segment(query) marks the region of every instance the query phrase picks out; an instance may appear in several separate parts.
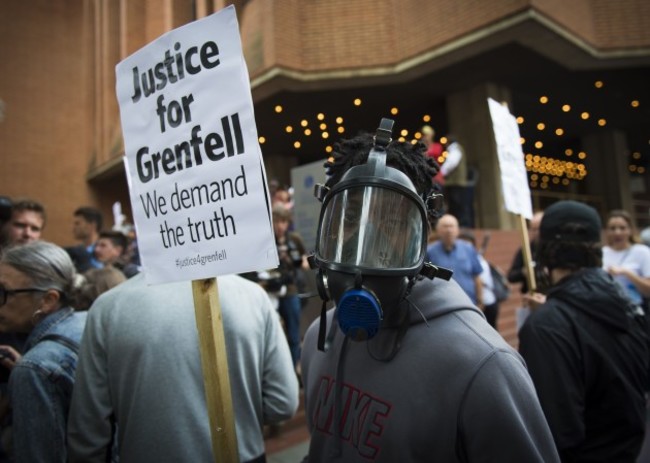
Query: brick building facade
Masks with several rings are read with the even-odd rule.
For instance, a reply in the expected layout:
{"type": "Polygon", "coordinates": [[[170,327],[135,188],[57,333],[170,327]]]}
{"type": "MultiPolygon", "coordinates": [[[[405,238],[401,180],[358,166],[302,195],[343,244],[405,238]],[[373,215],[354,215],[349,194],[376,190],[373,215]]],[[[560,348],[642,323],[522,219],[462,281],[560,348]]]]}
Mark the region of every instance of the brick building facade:
{"type": "Polygon", "coordinates": [[[115,90],[115,64],[164,32],[234,3],[237,9],[245,57],[249,68],[258,128],[268,175],[288,182],[290,167],[325,158],[334,138],[374,129],[380,118],[393,114],[406,139],[415,137],[426,120],[442,135],[453,132],[465,144],[469,162],[481,172],[477,190],[477,227],[503,229],[513,228],[514,220],[502,210],[495,149],[485,100],[488,96],[508,103],[513,113],[524,118],[521,128],[525,153],[531,155],[531,185],[537,206],[559,197],[578,197],[594,203],[603,212],[616,206],[634,210],[641,226],[649,223],[650,101],[650,3],[642,0],[494,0],[377,1],[369,0],[287,1],[255,0],[228,2],[217,0],[31,0],[30,2],[0,2],[0,54],[3,68],[0,74],[0,193],[13,197],[28,196],[43,202],[50,213],[45,237],[60,244],[71,244],[71,212],[81,204],[95,204],[109,215],[112,202],[120,200],[128,212],[128,192],[122,164],[123,148],[115,90]],[[559,170],[577,158],[583,152],[586,175],[578,180],[559,170]],[[535,171],[533,157],[548,159],[549,171],[535,171]],[[548,95],[559,107],[540,106],[539,97],[548,95]],[[571,119],[559,109],[560,103],[572,106],[571,119]],[[336,130],[326,138],[322,132],[336,130]]]}

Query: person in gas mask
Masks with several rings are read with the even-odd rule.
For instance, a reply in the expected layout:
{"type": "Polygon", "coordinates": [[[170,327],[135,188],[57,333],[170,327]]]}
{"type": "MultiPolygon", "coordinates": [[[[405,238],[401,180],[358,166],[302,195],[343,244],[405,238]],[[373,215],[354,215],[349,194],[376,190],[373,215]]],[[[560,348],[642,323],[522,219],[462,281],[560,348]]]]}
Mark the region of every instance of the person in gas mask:
{"type": "Polygon", "coordinates": [[[310,325],[303,342],[302,367],[307,423],[311,437],[306,462],[354,462],[507,461],[550,462],[559,461],[553,440],[522,358],[487,323],[483,315],[451,277],[451,272],[425,261],[428,220],[439,214],[440,199],[432,182],[438,167],[423,155],[424,145],[391,142],[392,121],[384,118],[375,136],[364,134],[337,143],[326,165],[328,181],[316,187],[316,196],[323,202],[314,254],[308,259],[317,272],[317,287],[324,304],[321,317],[310,325]],[[332,301],[336,307],[326,312],[327,301],[332,301]]]}

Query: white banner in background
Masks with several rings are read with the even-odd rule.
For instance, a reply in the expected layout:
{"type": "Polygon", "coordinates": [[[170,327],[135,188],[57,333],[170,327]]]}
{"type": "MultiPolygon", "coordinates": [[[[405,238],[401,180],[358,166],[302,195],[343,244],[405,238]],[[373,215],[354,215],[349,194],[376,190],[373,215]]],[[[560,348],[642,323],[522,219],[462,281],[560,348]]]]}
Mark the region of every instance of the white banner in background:
{"type": "Polygon", "coordinates": [[[532,219],[532,204],[523,151],[521,147],[519,128],[515,117],[511,115],[506,107],[492,99],[488,98],[488,103],[494,131],[501,174],[502,189],[506,211],[522,215],[528,219],[532,219]]]}
{"type": "Polygon", "coordinates": [[[271,268],[279,265],[269,210],[265,173],[256,130],[248,73],[243,57],[235,9],[231,6],[217,13],[167,33],[116,65],[116,88],[120,109],[132,206],[144,272],[149,283],[190,280],[271,268]]]}

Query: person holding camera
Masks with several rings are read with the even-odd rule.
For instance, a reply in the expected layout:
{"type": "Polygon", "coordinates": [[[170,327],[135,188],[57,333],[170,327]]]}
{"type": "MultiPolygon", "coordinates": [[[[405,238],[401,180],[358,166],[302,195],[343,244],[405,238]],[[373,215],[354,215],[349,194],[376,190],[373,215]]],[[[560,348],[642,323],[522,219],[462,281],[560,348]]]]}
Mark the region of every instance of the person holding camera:
{"type": "MultiPolygon", "coordinates": [[[[289,232],[289,227],[291,220],[291,212],[282,204],[276,204],[272,210],[273,224],[279,260],[278,272],[282,288],[278,294],[278,311],[284,323],[288,342],[294,365],[297,369],[300,356],[301,332],[300,334],[301,302],[299,296],[300,271],[309,269],[303,242],[300,236],[294,232],[289,232]]],[[[267,291],[272,290],[267,285],[267,291]]]]}

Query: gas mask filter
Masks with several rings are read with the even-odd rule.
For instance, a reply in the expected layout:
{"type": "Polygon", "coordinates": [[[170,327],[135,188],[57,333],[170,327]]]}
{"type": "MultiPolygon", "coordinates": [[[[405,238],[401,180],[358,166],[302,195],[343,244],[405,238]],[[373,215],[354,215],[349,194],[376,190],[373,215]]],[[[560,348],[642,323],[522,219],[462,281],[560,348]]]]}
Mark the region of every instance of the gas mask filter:
{"type": "Polygon", "coordinates": [[[433,266],[424,264],[427,241],[427,213],[424,201],[418,194],[411,180],[402,172],[386,165],[387,148],[391,142],[393,120],[382,118],[366,163],[350,168],[331,189],[321,185],[316,185],[315,194],[323,203],[320,216],[315,254],[309,258],[312,268],[317,268],[317,288],[323,303],[319,349],[324,351],[325,337],[325,303],[332,299],[336,304],[335,316],[342,332],[353,340],[361,341],[370,339],[378,333],[386,309],[396,308],[406,295],[413,279],[425,266],[428,274],[433,266]]]}

